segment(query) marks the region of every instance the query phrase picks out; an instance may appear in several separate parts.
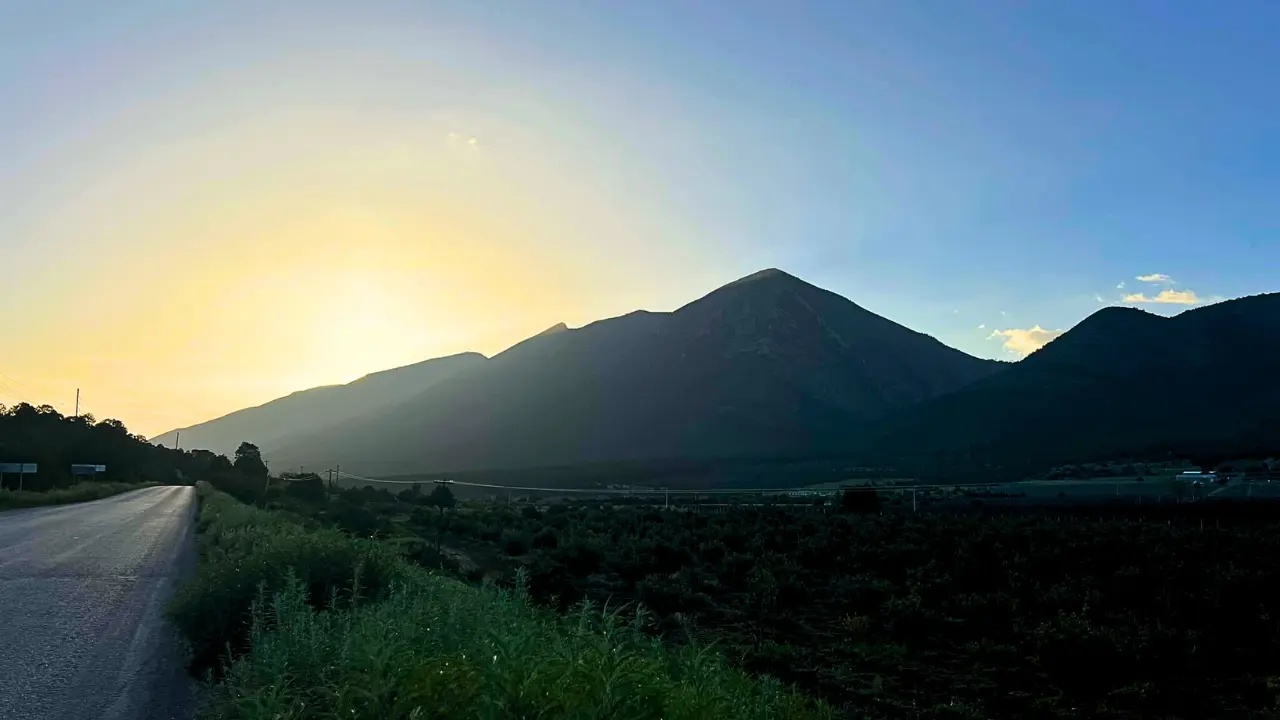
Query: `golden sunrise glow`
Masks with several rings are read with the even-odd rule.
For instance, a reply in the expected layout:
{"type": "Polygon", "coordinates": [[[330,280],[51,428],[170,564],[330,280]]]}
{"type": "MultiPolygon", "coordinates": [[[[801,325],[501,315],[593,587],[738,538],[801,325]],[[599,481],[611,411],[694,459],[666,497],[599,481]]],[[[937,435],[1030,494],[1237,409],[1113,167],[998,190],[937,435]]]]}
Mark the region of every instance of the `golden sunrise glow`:
{"type": "Polygon", "coordinates": [[[605,251],[591,239],[645,231],[618,221],[619,200],[597,193],[586,170],[570,153],[554,151],[555,137],[536,136],[515,122],[482,121],[493,140],[482,144],[451,140],[450,120],[357,128],[337,121],[318,128],[288,114],[173,146],[157,147],[79,181],[83,187],[42,230],[52,245],[77,248],[67,263],[46,268],[47,292],[22,320],[25,341],[8,370],[65,410],[76,386],[84,386],[87,410],[122,417],[141,433],[152,434],[311,386],[346,382],[370,372],[461,351],[496,352],[559,321],[578,323],[631,309],[626,293],[617,293],[617,309],[599,301],[619,279],[599,270],[605,251]]]}
{"type": "MultiPolygon", "coordinates": [[[[0,332],[5,338],[0,368],[10,379],[0,390],[0,404],[25,400],[71,412],[78,387],[88,413],[122,419],[134,431],[151,436],[312,386],[346,382],[372,372],[457,352],[495,353],[558,322],[576,325],[641,308],[668,309],[756,265],[748,259],[726,262],[720,238],[700,227],[663,181],[664,170],[615,126],[609,108],[634,99],[627,79],[609,72],[568,76],[487,37],[485,28],[422,23],[409,32],[392,15],[316,10],[311,16],[266,12],[247,25],[231,13],[215,24],[148,35],[153,45],[135,50],[124,35],[94,35],[95,53],[115,61],[43,65],[31,81],[43,89],[17,118],[30,126],[30,152],[0,170],[20,194],[0,223],[0,332]]],[[[636,84],[644,110],[636,125],[683,157],[697,142],[668,97],[636,84]]]]}

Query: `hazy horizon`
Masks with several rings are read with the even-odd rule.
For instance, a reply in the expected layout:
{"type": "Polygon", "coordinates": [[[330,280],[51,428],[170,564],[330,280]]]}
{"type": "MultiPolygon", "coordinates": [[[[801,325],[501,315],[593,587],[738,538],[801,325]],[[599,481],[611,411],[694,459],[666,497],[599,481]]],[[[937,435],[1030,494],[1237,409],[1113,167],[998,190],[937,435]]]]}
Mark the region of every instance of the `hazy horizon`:
{"type": "Polygon", "coordinates": [[[1280,95],[1268,76],[1280,57],[1272,40],[1280,5],[1135,2],[1113,7],[992,3],[931,9],[914,3],[650,4],[586,8],[564,3],[248,3],[181,8],[162,3],[17,2],[0,12],[0,269],[0,403],[46,402],[71,413],[77,386],[84,391],[82,410],[122,421],[149,437],[297,391],[461,351],[493,354],[558,322],[574,326],[640,309],[670,310],[763,267],[777,267],[974,356],[1011,359],[1021,356],[1105,305],[1130,305],[1168,314],[1211,301],[1276,290],[1279,165],[1272,125],[1280,95]]]}

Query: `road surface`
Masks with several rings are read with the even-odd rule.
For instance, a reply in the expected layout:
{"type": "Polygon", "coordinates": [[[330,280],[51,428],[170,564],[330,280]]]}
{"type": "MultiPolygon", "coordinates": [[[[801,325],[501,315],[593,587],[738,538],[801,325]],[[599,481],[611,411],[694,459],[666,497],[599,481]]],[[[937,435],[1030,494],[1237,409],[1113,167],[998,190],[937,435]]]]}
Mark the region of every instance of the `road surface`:
{"type": "Polygon", "coordinates": [[[190,487],[155,487],[87,503],[0,513],[0,718],[30,720],[162,720],[191,718],[191,690],[173,632],[165,620],[164,610],[173,590],[194,563],[194,489],[190,487]]]}

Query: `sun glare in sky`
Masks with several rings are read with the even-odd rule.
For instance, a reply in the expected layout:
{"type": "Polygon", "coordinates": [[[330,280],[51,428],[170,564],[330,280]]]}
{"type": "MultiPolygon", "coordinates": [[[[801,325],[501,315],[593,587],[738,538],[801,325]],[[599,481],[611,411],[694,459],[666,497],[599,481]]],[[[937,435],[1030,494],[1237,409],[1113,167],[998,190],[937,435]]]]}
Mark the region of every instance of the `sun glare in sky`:
{"type": "MultiPolygon", "coordinates": [[[[971,5],[929,15],[900,3],[833,3],[802,10],[782,4],[636,4],[335,2],[101,3],[82,1],[0,3],[0,390],[0,403],[50,403],[69,413],[78,387],[86,410],[150,436],[305,388],[456,352],[495,353],[558,322],[576,325],[638,309],[670,310],[755,269],[780,267],[973,354],[1011,358],[1105,304],[1133,304],[1164,312],[1273,287],[1276,162],[1266,120],[1276,109],[1272,40],[1250,19],[1222,13],[1216,41],[1145,44],[1146,11],[971,5]]],[[[1199,20],[1160,10],[1165,36],[1183,37],[1199,20]]]]}

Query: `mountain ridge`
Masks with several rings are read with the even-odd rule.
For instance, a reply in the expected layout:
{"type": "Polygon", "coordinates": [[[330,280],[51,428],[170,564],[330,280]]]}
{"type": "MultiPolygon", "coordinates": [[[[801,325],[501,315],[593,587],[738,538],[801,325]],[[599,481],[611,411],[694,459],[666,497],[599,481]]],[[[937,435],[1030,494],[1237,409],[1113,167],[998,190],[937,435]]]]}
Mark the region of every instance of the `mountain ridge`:
{"type": "Polygon", "coordinates": [[[173,447],[181,434],[183,446],[210,450],[219,454],[231,455],[240,442],[247,441],[266,446],[279,441],[291,434],[310,432],[392,405],[448,376],[489,359],[480,353],[464,352],[367,374],[349,383],[319,386],[294,392],[267,402],[238,410],[202,423],[172,430],[152,438],[151,443],[173,447]]]}
{"type": "MultiPolygon", "coordinates": [[[[931,478],[1016,478],[1051,464],[1121,456],[1184,452],[1213,447],[1247,450],[1267,446],[1267,432],[1280,437],[1280,389],[1264,380],[1280,366],[1280,293],[1264,294],[1197,307],[1169,317],[1130,307],[1103,307],[1016,364],[975,358],[774,267],[731,281],[668,313],[639,310],[572,329],[561,322],[488,358],[471,352],[452,356],[461,366],[414,379],[414,370],[445,358],[372,374],[347,385],[313,388],[212,422],[285,403],[311,419],[317,406],[343,405],[320,424],[272,423],[266,441],[241,424],[239,440],[258,441],[267,457],[285,467],[340,465],[359,474],[382,475],[515,469],[809,458],[839,458],[931,478]],[[382,385],[381,376],[394,380],[374,401],[350,399],[382,385]]],[[[182,430],[186,447],[201,439],[190,427],[182,430]]]]}
{"type": "Polygon", "coordinates": [[[495,356],[486,366],[444,384],[367,422],[349,422],[317,436],[271,450],[271,456],[289,465],[306,457],[381,472],[568,464],[673,457],[814,452],[838,445],[849,424],[944,391],[999,369],[1001,363],[975,358],[868,311],[846,299],[774,269],[733,281],[669,313],[638,311],[546,336],[534,336],[495,356]]]}
{"type": "Polygon", "coordinates": [[[1273,380],[1280,367],[1280,292],[1220,302],[1167,317],[1125,308],[1103,308],[1022,361],[1001,372],[893,417],[856,449],[865,456],[932,475],[949,472],[1016,478],[1050,465],[1125,457],[1162,458],[1172,454],[1268,454],[1280,451],[1280,385],[1273,380]],[[953,466],[962,457],[965,469],[953,466]]]}

